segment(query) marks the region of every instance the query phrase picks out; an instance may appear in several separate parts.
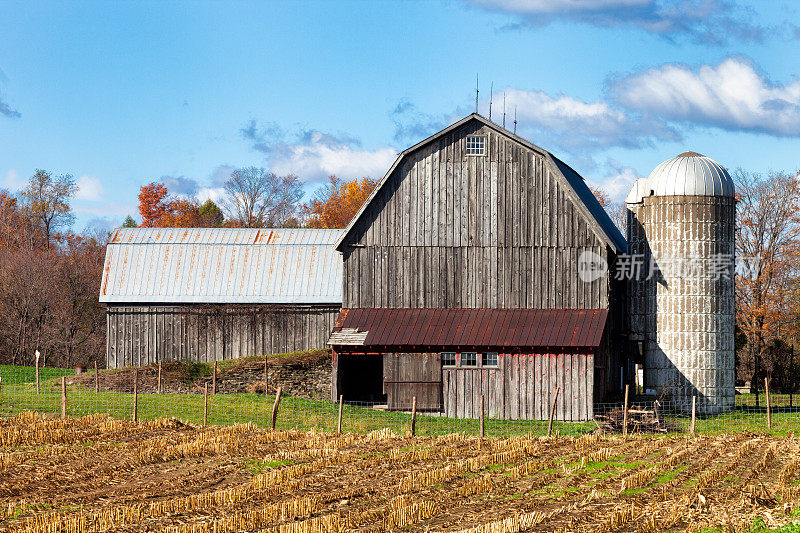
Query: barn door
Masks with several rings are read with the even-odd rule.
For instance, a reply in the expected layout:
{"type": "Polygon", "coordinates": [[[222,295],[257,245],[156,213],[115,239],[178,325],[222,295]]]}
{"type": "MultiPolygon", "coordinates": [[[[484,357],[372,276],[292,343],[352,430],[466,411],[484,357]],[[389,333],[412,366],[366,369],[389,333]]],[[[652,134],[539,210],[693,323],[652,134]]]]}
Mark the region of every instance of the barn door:
{"type": "Polygon", "coordinates": [[[387,395],[388,409],[393,410],[407,410],[411,408],[413,396],[417,398],[417,408],[421,410],[440,410],[442,406],[442,385],[440,355],[436,353],[404,353],[400,354],[384,354],[384,390],[387,395]]]}

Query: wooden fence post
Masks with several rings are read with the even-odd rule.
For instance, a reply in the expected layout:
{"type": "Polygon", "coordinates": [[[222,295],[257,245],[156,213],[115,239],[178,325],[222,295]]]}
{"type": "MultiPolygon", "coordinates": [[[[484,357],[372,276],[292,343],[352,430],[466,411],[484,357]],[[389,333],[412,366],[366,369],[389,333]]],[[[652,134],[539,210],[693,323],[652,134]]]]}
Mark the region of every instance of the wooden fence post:
{"type": "Polygon", "coordinates": [[[625,387],[624,403],[623,422],[623,436],[627,436],[628,432],[628,415],[629,393],[629,384],[626,384],[625,387]]]}
{"type": "Polygon", "coordinates": [[[208,423],[208,383],[204,383],[204,405],[203,424],[205,427],[208,423]]]}
{"type": "Polygon", "coordinates": [[[411,437],[415,436],[416,428],[416,406],[417,402],[416,400],[416,396],[412,396],[412,406],[411,429],[411,437]]]}
{"type": "Polygon", "coordinates": [[[39,365],[40,353],[37,349],[35,352],[35,372],[36,386],[37,396],[40,392],[39,365]]]}
{"type": "Polygon", "coordinates": [[[138,419],[138,368],[136,368],[134,372],[133,397],[133,404],[132,421],[137,423],[138,419]]]}
{"type": "Polygon", "coordinates": [[[95,361],[94,364],[95,377],[94,382],[95,380],[95,394],[99,393],[99,381],[98,368],[97,361],[95,361]]]}
{"type": "Polygon", "coordinates": [[[554,398],[551,407],[549,415],[548,426],[547,437],[551,436],[552,432],[552,426],[556,405],[560,389],[560,387],[556,387],[554,398]]]}
{"type": "Polygon", "coordinates": [[[484,396],[485,395],[481,394],[480,399],[480,436],[482,439],[485,435],[485,429],[484,400],[484,396]]]}
{"type": "Polygon", "coordinates": [[[768,429],[772,429],[771,410],[770,391],[769,386],[769,382],[767,378],[764,378],[765,386],[766,407],[767,411],[767,425],[768,429]]]}
{"type": "Polygon", "coordinates": [[[264,355],[264,396],[269,396],[269,381],[267,378],[268,374],[267,369],[267,357],[268,356],[264,355]]]}
{"type": "Polygon", "coordinates": [[[696,424],[696,395],[693,395],[692,400],[691,424],[690,427],[690,434],[693,435],[695,434],[696,424]]]}
{"type": "Polygon", "coordinates": [[[157,393],[160,394],[162,393],[162,363],[160,360],[158,363],[157,390],[157,393]]]}
{"type": "Polygon", "coordinates": [[[280,386],[276,389],[276,394],[271,416],[271,429],[275,431],[279,405],[281,397],[282,391],[282,387],[280,386]]]}
{"type": "Polygon", "coordinates": [[[337,425],[337,434],[341,434],[342,432],[342,428],[343,406],[343,395],[340,395],[339,398],[338,420],[337,425]]]}
{"type": "Polygon", "coordinates": [[[62,391],[61,404],[61,418],[64,419],[66,418],[67,408],[67,394],[65,376],[61,376],[61,387],[62,391]]]}
{"type": "Polygon", "coordinates": [[[212,395],[215,395],[217,391],[217,361],[214,361],[213,369],[212,382],[212,395]]]}
{"type": "Polygon", "coordinates": [[[653,405],[654,411],[654,415],[656,422],[656,426],[659,428],[661,424],[660,417],[658,409],[661,403],[657,400],[655,400],[653,405]]]}

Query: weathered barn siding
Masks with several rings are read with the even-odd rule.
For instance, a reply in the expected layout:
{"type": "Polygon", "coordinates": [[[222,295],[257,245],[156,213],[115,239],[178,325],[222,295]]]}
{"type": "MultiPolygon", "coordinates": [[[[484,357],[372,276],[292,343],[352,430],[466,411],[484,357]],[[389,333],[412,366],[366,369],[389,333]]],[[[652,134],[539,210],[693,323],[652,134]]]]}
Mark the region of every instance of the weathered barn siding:
{"type": "Polygon", "coordinates": [[[592,416],[593,403],[618,390],[625,357],[620,339],[624,332],[624,284],[612,279],[617,255],[626,251],[625,240],[579,175],[554,156],[475,113],[401,153],[336,245],[343,258],[343,319],[330,339],[337,353],[331,394],[358,399],[359,381],[343,377],[358,370],[347,361],[349,356],[384,358],[384,376],[376,376],[373,368],[363,377],[383,381],[383,390],[390,408],[405,408],[413,396],[434,411],[438,402],[431,391],[441,390],[441,412],[448,417],[478,417],[482,391],[489,417],[508,419],[548,417],[556,387],[561,390],[555,415],[559,420],[584,420],[592,416]],[[559,341],[527,340],[527,333],[544,327],[570,310],[603,310],[602,327],[593,343],[571,344],[579,331],[577,313],[563,329],[571,333],[559,341]],[[424,362],[441,352],[472,352],[501,353],[498,367],[436,367],[424,362]],[[498,310],[547,310],[538,325],[487,312],[498,310]],[[587,255],[611,267],[588,279],[582,275],[581,262],[587,255]],[[486,155],[466,155],[466,139],[472,134],[486,137],[486,155]],[[464,331],[476,332],[480,338],[472,342],[458,342],[464,331]],[[480,335],[489,330],[500,330],[500,337],[490,343],[480,335]],[[375,311],[416,311],[404,313],[369,313],[375,311]],[[430,312],[447,309],[447,316],[430,312]]]}
{"type": "Polygon", "coordinates": [[[417,408],[421,410],[440,410],[442,406],[442,370],[439,353],[397,353],[383,355],[383,374],[384,392],[387,396],[387,405],[390,410],[401,410],[410,408],[414,397],[417,397],[417,408]]]}
{"type": "Polygon", "coordinates": [[[324,348],[339,310],[339,305],[244,306],[206,305],[160,306],[107,306],[107,364],[109,368],[144,365],[169,360],[206,362],[258,355],[324,348]]]}
{"type": "MultiPolygon", "coordinates": [[[[444,416],[455,418],[480,418],[481,396],[484,395],[484,412],[486,417],[506,420],[529,419],[548,420],[553,403],[556,398],[554,418],[558,420],[581,421],[591,418],[593,411],[593,381],[595,374],[603,374],[602,368],[593,369],[597,359],[592,350],[555,352],[499,354],[497,367],[441,367],[440,353],[392,353],[383,355],[383,376],[387,407],[391,410],[411,410],[413,397],[417,398],[417,410],[441,411],[444,416]],[[560,393],[555,399],[556,388],[560,393]]],[[[338,354],[339,358],[350,358],[353,354],[338,354]]]]}
{"type": "Polygon", "coordinates": [[[118,228],[109,239],[100,291],[100,302],[107,305],[107,364],[110,368],[131,365],[143,365],[163,360],[210,361],[299,350],[324,348],[341,303],[341,258],[333,247],[342,230],[243,228],[118,228]]]}
{"type": "Polygon", "coordinates": [[[609,308],[609,275],[586,284],[578,277],[578,260],[582,252],[591,251],[613,262],[590,214],[545,152],[540,153],[476,121],[471,121],[407,155],[401,164],[396,167],[342,244],[344,260],[344,307],[471,307],[494,308],[609,308]],[[488,145],[487,156],[464,156],[463,149],[466,135],[487,135],[488,145]]]}
{"type": "Polygon", "coordinates": [[[593,412],[592,382],[594,359],[593,353],[536,353],[532,354],[499,354],[497,367],[469,368],[445,367],[442,371],[442,379],[445,416],[457,418],[478,418],[480,414],[480,395],[484,396],[485,417],[501,419],[548,419],[557,388],[559,389],[554,415],[556,420],[579,421],[590,419],[593,412]]]}

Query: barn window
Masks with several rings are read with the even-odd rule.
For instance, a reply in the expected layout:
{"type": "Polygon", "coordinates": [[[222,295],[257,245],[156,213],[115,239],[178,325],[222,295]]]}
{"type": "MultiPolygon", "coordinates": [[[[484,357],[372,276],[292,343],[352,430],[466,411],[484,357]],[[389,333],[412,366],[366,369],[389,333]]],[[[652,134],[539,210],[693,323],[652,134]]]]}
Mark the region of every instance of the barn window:
{"type": "Polygon", "coordinates": [[[466,149],[465,153],[469,156],[484,156],[486,149],[486,136],[479,136],[466,136],[466,149]]]}
{"type": "Polygon", "coordinates": [[[441,352],[441,362],[442,366],[456,366],[456,352],[441,352]]]}
{"type": "Polygon", "coordinates": [[[489,352],[482,354],[482,367],[493,366],[498,366],[498,353],[489,352]]]}
{"type": "Polygon", "coordinates": [[[461,353],[460,360],[461,366],[477,366],[477,353],[473,352],[465,352],[461,353]]]}

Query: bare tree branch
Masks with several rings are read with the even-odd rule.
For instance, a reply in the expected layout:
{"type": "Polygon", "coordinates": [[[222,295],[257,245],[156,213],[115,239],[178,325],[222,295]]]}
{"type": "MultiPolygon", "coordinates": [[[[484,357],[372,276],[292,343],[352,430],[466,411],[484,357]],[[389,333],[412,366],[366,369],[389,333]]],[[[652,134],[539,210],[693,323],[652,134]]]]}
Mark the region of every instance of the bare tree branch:
{"type": "Polygon", "coordinates": [[[295,220],[298,204],[303,194],[299,178],[294,175],[279,176],[262,168],[248,167],[235,170],[224,184],[226,195],[223,205],[229,219],[241,227],[282,227],[290,224],[295,220]]]}

